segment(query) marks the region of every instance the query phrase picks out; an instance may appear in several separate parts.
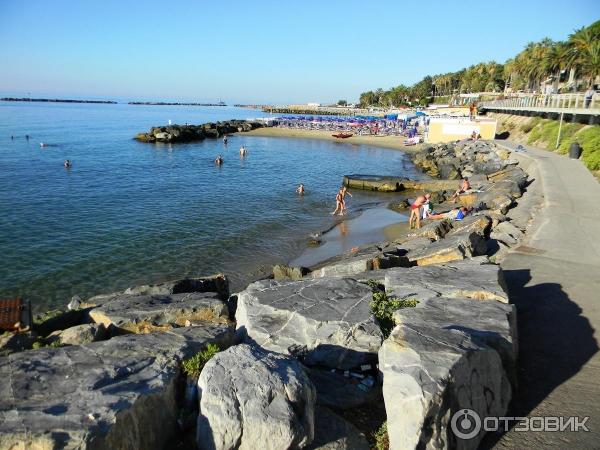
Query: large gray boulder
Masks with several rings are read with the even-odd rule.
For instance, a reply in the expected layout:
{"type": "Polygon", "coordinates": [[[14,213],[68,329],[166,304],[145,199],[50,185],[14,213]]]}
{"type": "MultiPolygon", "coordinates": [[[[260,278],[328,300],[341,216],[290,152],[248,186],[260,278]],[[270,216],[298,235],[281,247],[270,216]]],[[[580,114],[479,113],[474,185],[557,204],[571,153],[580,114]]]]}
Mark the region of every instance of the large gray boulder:
{"type": "Polygon", "coordinates": [[[236,317],[238,334],[247,342],[254,342],[267,349],[285,354],[299,354],[307,365],[321,365],[334,368],[347,369],[375,359],[383,338],[382,332],[370,312],[371,289],[355,280],[340,278],[320,278],[297,281],[280,281],[266,280],[253,283],[245,290],[239,293],[236,317]]]}
{"type": "Polygon", "coordinates": [[[393,315],[397,325],[379,352],[379,367],[383,375],[383,391],[387,415],[390,449],[426,448],[433,449],[476,449],[484,435],[482,430],[470,440],[461,440],[451,431],[450,420],[457,411],[468,409],[475,411],[481,418],[505,415],[512,395],[511,380],[514,376],[514,369],[517,356],[514,306],[495,302],[479,302],[468,299],[449,299],[438,297],[427,300],[416,307],[398,310],[393,315]]]}
{"type": "Polygon", "coordinates": [[[503,289],[504,281],[500,266],[489,263],[486,256],[446,263],[442,265],[432,265],[390,269],[386,271],[384,285],[387,292],[397,298],[414,298],[420,301],[435,297],[458,298],[468,298],[476,300],[495,300],[508,304],[508,296],[503,289]]]}
{"type": "Polygon", "coordinates": [[[198,383],[200,399],[200,410],[197,429],[197,443],[199,448],[209,450],[247,449],[278,449],[301,448],[311,443],[314,437],[315,392],[314,387],[297,360],[253,346],[241,344],[218,354],[208,361],[201,373],[198,383]]]}
{"type": "Polygon", "coordinates": [[[206,324],[202,326],[177,329],[170,332],[120,336],[109,340],[83,345],[27,351],[0,358],[0,409],[0,448],[87,450],[110,449],[152,450],[163,447],[175,433],[178,409],[176,395],[181,360],[190,357],[210,343],[215,343],[226,349],[233,340],[233,330],[223,325],[206,324]]]}
{"type": "Polygon", "coordinates": [[[174,326],[185,326],[186,322],[205,321],[211,321],[217,323],[227,323],[229,313],[227,305],[221,300],[218,293],[212,292],[193,292],[189,293],[166,295],[120,295],[89,311],[89,316],[95,323],[103,324],[106,328],[116,332],[143,333],[168,330],[174,326]]]}

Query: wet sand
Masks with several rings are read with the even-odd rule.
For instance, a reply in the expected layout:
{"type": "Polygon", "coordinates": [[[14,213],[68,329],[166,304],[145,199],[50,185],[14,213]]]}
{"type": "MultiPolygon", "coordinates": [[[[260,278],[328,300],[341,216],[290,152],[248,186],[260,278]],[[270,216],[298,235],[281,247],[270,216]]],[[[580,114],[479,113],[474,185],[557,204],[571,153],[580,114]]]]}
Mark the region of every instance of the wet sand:
{"type": "Polygon", "coordinates": [[[297,258],[289,263],[293,266],[312,266],[331,258],[351,251],[356,248],[364,245],[400,237],[402,233],[396,237],[394,230],[386,232],[389,227],[395,227],[402,228],[402,224],[408,220],[407,216],[389,209],[384,204],[364,211],[358,217],[347,219],[340,217],[340,222],[322,236],[323,244],[315,248],[308,248],[297,258]]]}
{"type": "Polygon", "coordinates": [[[408,153],[413,153],[418,151],[422,148],[422,144],[414,146],[404,146],[403,141],[407,138],[396,136],[380,136],[366,135],[360,136],[356,135],[346,139],[337,139],[331,135],[335,132],[329,131],[293,129],[289,128],[266,127],[257,129],[244,133],[244,136],[250,136],[299,138],[318,139],[338,142],[346,144],[370,145],[404,151],[408,153]]]}

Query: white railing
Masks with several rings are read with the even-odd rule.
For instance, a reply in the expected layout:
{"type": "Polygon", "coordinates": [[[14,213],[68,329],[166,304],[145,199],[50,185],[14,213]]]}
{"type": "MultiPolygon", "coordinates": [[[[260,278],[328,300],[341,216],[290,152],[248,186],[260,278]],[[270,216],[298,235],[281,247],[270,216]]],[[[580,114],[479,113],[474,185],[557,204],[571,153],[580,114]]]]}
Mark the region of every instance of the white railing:
{"type": "Polygon", "coordinates": [[[479,106],[483,108],[524,109],[557,110],[584,109],[597,110],[600,106],[600,95],[596,94],[592,97],[591,101],[586,106],[585,93],[571,93],[569,94],[552,94],[548,95],[538,94],[532,94],[525,96],[514,97],[488,102],[481,102],[479,106]]]}

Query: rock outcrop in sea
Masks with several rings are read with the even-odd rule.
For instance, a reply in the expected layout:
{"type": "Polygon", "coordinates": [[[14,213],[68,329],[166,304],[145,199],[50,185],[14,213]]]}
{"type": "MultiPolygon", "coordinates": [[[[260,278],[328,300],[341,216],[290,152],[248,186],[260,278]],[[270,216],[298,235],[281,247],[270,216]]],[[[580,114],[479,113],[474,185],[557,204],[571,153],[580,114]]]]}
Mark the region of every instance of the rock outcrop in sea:
{"type": "MultiPolygon", "coordinates": [[[[368,448],[373,425],[386,421],[390,449],[476,448],[484,436],[482,430],[466,441],[452,431],[451,418],[468,408],[482,417],[505,415],[515,389],[518,349],[515,309],[505,289],[502,269],[496,264],[509,249],[522,241],[537,198],[524,172],[508,154],[489,142],[431,147],[414,159],[432,174],[453,174],[472,177],[473,190],[458,197],[461,204],[475,205],[478,211],[462,220],[431,220],[401,239],[369,245],[311,268],[275,267],[275,279],[260,280],[233,294],[224,275],[142,286],[86,299],[72,298],[68,310],[39,318],[33,330],[0,338],[0,414],[0,448],[141,449],[198,448],[202,449],[287,448],[330,449],[368,448]]],[[[434,180],[420,188],[438,186],[433,195],[441,203],[455,191],[447,180],[434,180]]]]}
{"type": "Polygon", "coordinates": [[[136,134],[135,139],[142,142],[158,142],[173,143],[197,141],[207,139],[216,139],[233,133],[250,131],[264,126],[262,123],[254,121],[238,120],[230,120],[213,123],[207,123],[199,125],[176,125],[176,124],[151,128],[149,132],[136,134]]]}

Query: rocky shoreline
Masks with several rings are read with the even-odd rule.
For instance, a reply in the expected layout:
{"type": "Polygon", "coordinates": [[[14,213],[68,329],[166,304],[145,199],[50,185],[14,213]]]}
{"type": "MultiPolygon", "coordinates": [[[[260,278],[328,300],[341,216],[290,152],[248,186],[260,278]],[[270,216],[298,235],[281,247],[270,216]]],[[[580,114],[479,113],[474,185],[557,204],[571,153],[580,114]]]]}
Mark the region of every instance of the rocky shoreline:
{"type": "Polygon", "coordinates": [[[242,132],[247,132],[264,126],[262,123],[254,121],[238,120],[227,121],[197,125],[172,125],[156,127],[152,127],[149,132],[136,134],[135,139],[141,142],[153,143],[153,142],[176,143],[198,141],[206,139],[216,139],[233,133],[242,132]]]}
{"type": "MultiPolygon", "coordinates": [[[[384,402],[386,417],[390,448],[476,448],[483,437],[483,431],[464,441],[451,432],[450,421],[455,412],[469,408],[483,417],[504,415],[515,390],[518,348],[515,308],[509,302],[498,262],[508,250],[521,242],[539,198],[533,194],[531,181],[510,153],[487,141],[429,146],[414,156],[415,163],[433,176],[471,177],[473,189],[459,197],[460,204],[475,206],[478,211],[459,222],[447,219],[429,222],[400,240],[369,245],[311,268],[275,266],[272,278],[258,281],[239,292],[230,293],[226,275],[148,285],[86,299],[72,298],[67,311],[39,318],[30,332],[3,335],[0,341],[0,373],[7,382],[0,387],[0,448],[173,449],[187,438],[186,448],[216,449],[241,448],[299,448],[369,448],[370,430],[359,417],[384,402]],[[209,359],[203,356],[216,344],[220,351],[209,359]],[[197,372],[188,369],[198,361],[197,372]]],[[[435,204],[443,208],[452,194],[451,182],[436,179],[425,185],[393,184],[394,189],[432,190],[435,204]]]]}

